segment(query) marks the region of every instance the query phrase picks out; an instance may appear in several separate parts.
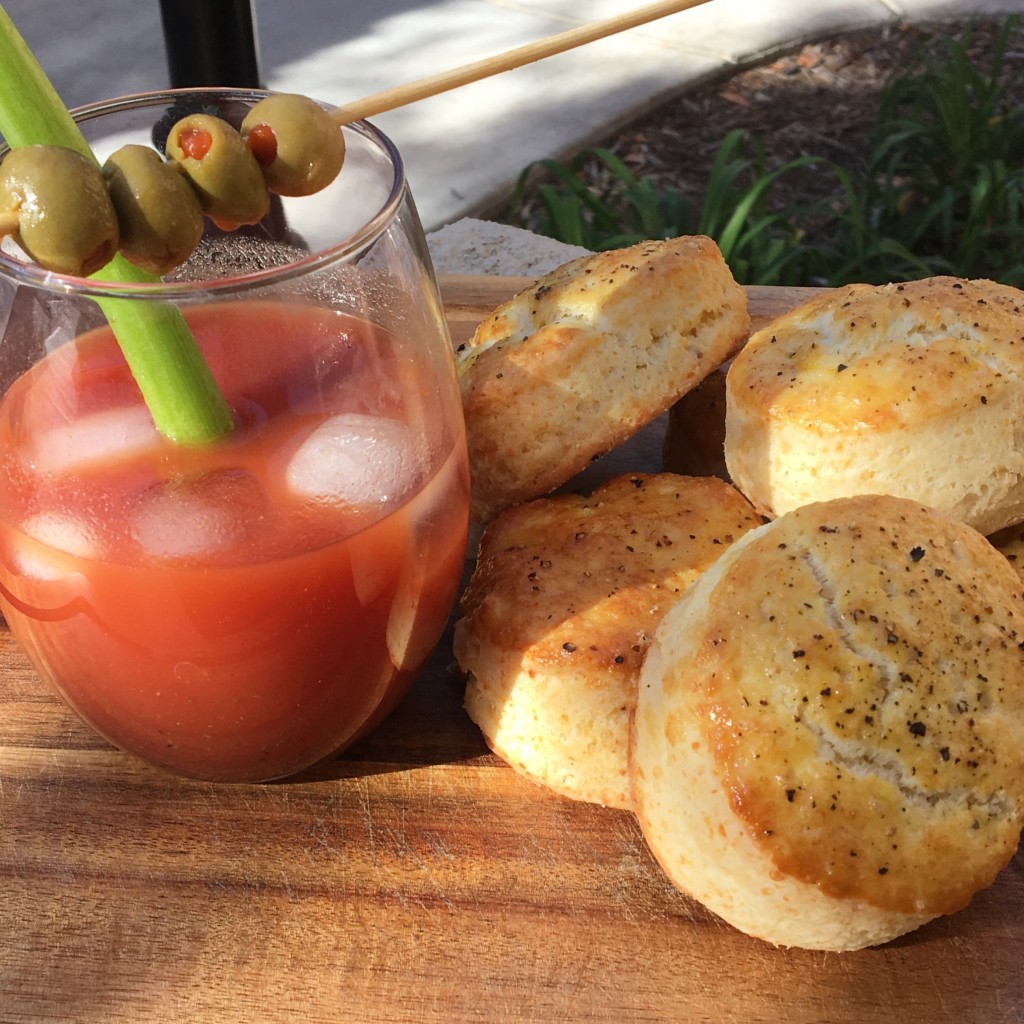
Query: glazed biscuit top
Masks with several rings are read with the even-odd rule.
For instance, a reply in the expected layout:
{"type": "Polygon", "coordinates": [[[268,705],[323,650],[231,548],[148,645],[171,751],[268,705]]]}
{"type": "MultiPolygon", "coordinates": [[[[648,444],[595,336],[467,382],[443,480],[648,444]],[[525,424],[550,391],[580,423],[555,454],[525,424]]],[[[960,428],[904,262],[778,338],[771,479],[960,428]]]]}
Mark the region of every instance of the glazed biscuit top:
{"type": "Polygon", "coordinates": [[[530,649],[535,664],[637,672],[657,622],[698,574],[712,564],[731,543],[762,522],[739,492],[719,479],[682,477],[672,474],[637,474],[611,479],[589,497],[570,495],[532,501],[509,510],[492,522],[485,533],[474,575],[461,604],[467,627],[502,647],[530,649]]]}
{"type": "Polygon", "coordinates": [[[916,282],[883,286],[851,285],[807,302],[753,335],[729,368],[729,391],[742,406],[755,403],[766,415],[824,431],[892,428],[924,422],[958,405],[985,404],[999,391],[1024,383],[1024,292],[991,282],[938,277],[916,282]]]}
{"type": "Polygon", "coordinates": [[[733,551],[724,575],[711,595],[707,619],[700,628],[695,660],[672,666],[668,687],[687,716],[695,716],[735,813],[780,872],[818,886],[824,893],[902,912],[940,914],[958,910],[1004,866],[1016,849],[1024,808],[1024,610],[1018,577],[980,534],[907,501],[869,496],[806,506],[748,536],[733,551]]]}
{"type": "MultiPolygon", "coordinates": [[[[652,336],[658,333],[657,318],[659,305],[674,312],[670,294],[659,304],[659,288],[671,288],[679,283],[673,277],[679,266],[685,267],[693,282],[693,290],[705,295],[710,306],[708,319],[719,315],[719,303],[741,304],[745,316],[745,299],[741,290],[722,269],[724,265],[715,243],[703,236],[687,236],[666,241],[651,241],[624,249],[594,254],[569,261],[538,280],[534,286],[498,308],[479,325],[472,339],[456,348],[456,361],[460,376],[465,375],[485,352],[515,348],[542,328],[571,334],[580,329],[588,331],[609,327],[616,331],[628,330],[631,323],[641,323],[652,336]]],[[[664,333],[672,329],[666,323],[664,333]]]]}

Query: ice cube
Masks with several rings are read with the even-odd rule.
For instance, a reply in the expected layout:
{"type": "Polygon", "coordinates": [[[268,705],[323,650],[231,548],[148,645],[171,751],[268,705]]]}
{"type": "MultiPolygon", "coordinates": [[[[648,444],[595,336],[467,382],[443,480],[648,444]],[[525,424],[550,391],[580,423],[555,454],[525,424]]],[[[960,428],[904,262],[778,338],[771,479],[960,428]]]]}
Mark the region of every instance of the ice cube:
{"type": "Polygon", "coordinates": [[[423,471],[421,447],[414,433],[405,424],[388,418],[354,413],[345,413],[332,417],[313,430],[294,453],[286,469],[286,482],[293,492],[307,499],[369,510],[400,504],[419,486],[423,471]]]}
{"type": "MultiPolygon", "coordinates": [[[[15,544],[12,553],[16,577],[8,581],[12,589],[31,581],[52,584],[67,584],[75,589],[81,579],[81,566],[77,559],[91,559],[99,556],[99,545],[88,526],[67,515],[55,512],[43,512],[30,517],[20,524],[25,535],[21,543],[15,544]]],[[[46,600],[55,600],[59,605],[65,598],[58,597],[59,591],[50,590],[46,600]]],[[[38,593],[32,598],[15,590],[15,595],[38,601],[38,593]]],[[[68,593],[66,599],[74,595],[68,593]]]]}
{"type": "Polygon", "coordinates": [[[89,414],[61,425],[50,426],[33,437],[29,450],[29,459],[36,470],[46,473],[64,473],[85,469],[99,462],[114,462],[134,457],[158,446],[160,442],[148,410],[143,406],[133,406],[106,410],[89,414]]]}
{"type": "Polygon", "coordinates": [[[131,519],[131,535],[148,553],[164,558],[207,557],[222,553],[246,541],[269,515],[269,504],[262,487],[253,475],[243,469],[220,469],[163,482],[144,491],[131,519]]]}
{"type": "Polygon", "coordinates": [[[22,524],[22,528],[27,535],[52,548],[83,558],[95,558],[98,553],[98,547],[92,534],[87,525],[69,516],[58,513],[40,513],[25,520],[22,524]]]}

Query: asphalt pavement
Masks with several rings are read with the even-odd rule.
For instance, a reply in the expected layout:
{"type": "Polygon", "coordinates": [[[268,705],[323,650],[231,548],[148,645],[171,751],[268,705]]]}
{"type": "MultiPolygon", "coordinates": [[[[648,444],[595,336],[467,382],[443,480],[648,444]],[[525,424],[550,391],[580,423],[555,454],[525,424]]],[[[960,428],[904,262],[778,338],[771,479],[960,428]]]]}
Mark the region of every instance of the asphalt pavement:
{"type": "MultiPolygon", "coordinates": [[[[563,156],[699,81],[797,44],[844,29],[902,19],[933,20],[985,13],[1024,12],[1024,0],[712,0],[702,6],[374,118],[403,151],[420,214],[428,231],[480,211],[508,194],[522,168],[535,159],[563,156]]],[[[588,22],[610,17],[641,5],[624,0],[254,0],[262,81],[270,88],[300,92],[338,105],[430,74],[470,63],[588,22]]],[[[0,0],[69,106],[168,85],[169,77],[158,0],[0,0]]]]}

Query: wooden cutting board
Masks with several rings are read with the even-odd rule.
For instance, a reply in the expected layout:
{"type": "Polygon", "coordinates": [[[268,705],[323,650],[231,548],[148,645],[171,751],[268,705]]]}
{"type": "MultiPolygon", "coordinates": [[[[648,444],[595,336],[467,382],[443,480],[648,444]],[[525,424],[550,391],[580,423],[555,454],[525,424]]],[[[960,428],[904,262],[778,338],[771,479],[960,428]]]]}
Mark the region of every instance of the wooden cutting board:
{"type": "MultiPolygon", "coordinates": [[[[341,758],[296,781],[264,786],[221,786],[171,778],[109,748],[44,691],[4,629],[0,631],[0,1022],[208,1023],[465,1022],[728,1022],[738,1024],[933,1024],[948,1021],[994,1024],[1024,1020],[1024,860],[1021,855],[968,909],[880,949],[842,955],[774,949],[728,927],[665,882],[630,814],[563,800],[522,779],[489,752],[461,708],[461,685],[451,670],[450,637],[446,637],[407,700],[376,734],[341,758]]],[[[441,282],[454,336],[462,339],[491,307],[526,281],[460,278],[441,282]]],[[[750,302],[759,321],[801,298],[802,291],[753,289],[750,302]]],[[[656,470],[656,443],[643,459],[634,469],[656,470]]]]}

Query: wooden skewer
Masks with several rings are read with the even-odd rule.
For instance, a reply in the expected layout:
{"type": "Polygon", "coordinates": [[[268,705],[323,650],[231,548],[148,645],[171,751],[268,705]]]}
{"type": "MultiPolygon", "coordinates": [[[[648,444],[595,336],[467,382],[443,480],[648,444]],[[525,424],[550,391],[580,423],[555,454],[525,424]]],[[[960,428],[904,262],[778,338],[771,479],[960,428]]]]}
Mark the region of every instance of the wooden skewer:
{"type": "Polygon", "coordinates": [[[333,109],[329,114],[339,126],[379,114],[539,60],[687,9],[703,5],[711,0],[659,0],[633,11],[571,29],[464,66],[407,83],[333,109]]]}

